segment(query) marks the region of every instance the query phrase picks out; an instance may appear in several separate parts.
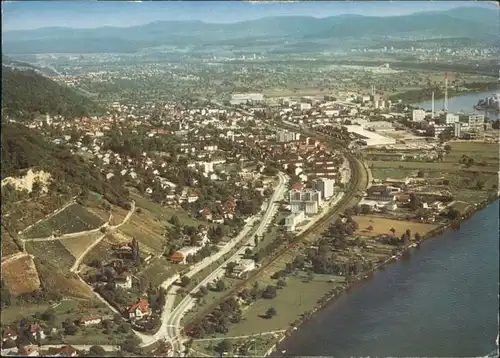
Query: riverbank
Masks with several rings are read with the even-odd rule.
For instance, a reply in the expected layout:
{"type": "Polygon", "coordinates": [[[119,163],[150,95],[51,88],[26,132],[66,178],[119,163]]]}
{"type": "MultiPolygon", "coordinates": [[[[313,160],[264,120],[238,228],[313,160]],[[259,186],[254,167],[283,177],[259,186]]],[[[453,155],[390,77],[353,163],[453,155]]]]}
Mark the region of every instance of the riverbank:
{"type": "MultiPolygon", "coordinates": [[[[335,289],[328,293],[324,298],[320,300],[315,308],[307,312],[299,319],[294,322],[289,330],[287,330],[274,346],[270,348],[266,355],[281,355],[276,351],[281,342],[286,347],[288,340],[299,332],[299,327],[311,319],[320,311],[324,309],[327,305],[331,304],[344,293],[346,293],[362,284],[364,280],[373,276],[376,271],[384,269],[387,264],[397,262],[399,258],[404,257],[408,254],[410,249],[419,244],[412,243],[403,248],[398,254],[388,257],[381,263],[375,266],[372,270],[364,272],[354,277],[347,283],[343,289],[335,289]]],[[[427,240],[443,234],[450,229],[458,229],[462,223],[473,217],[476,213],[485,208],[490,204],[498,200],[498,195],[491,195],[487,200],[475,205],[474,210],[469,211],[468,213],[458,220],[444,224],[426,234],[422,239],[427,240]]]]}

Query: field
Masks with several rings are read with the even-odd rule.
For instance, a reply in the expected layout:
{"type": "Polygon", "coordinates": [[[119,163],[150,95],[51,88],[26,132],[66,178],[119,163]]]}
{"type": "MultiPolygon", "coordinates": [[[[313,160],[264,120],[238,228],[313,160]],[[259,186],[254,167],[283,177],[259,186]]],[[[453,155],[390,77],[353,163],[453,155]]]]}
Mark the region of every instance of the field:
{"type": "Polygon", "coordinates": [[[57,241],[26,242],[26,250],[35,256],[35,262],[39,275],[42,286],[47,289],[61,292],[65,296],[79,297],[86,298],[92,296],[92,291],[82,282],[78,278],[75,274],[68,273],[75,260],[73,256],[58,239],[57,241]]]}
{"type": "MultiPolygon", "coordinates": [[[[110,224],[111,225],[113,226],[122,223],[127,214],[127,210],[124,209],[117,206],[111,205],[111,212],[112,214],[110,224]]],[[[87,210],[101,218],[104,222],[108,220],[110,215],[109,211],[102,209],[104,208],[98,207],[87,207],[87,210]]]]}
{"type": "Polygon", "coordinates": [[[24,233],[24,238],[35,238],[50,237],[56,230],[60,235],[65,234],[89,230],[97,228],[105,222],[102,219],[86,210],[84,207],[78,204],[73,204],[61,212],[33,226],[24,233]]]}
{"type": "Polygon", "coordinates": [[[356,235],[373,237],[385,234],[391,234],[390,229],[394,227],[396,236],[401,236],[408,229],[410,229],[412,234],[419,233],[422,235],[436,228],[438,225],[419,223],[382,218],[374,216],[354,216],[353,219],[359,224],[359,228],[356,232],[356,235]],[[372,226],[374,230],[368,230],[368,226],[372,226]]]}
{"type": "Polygon", "coordinates": [[[136,275],[140,278],[144,278],[146,281],[151,283],[153,287],[157,287],[168,278],[173,276],[183,266],[177,265],[172,265],[167,259],[162,257],[158,257],[151,260],[147,265],[148,266],[136,275]]]}
{"type": "MultiPolygon", "coordinates": [[[[277,292],[277,296],[272,299],[259,299],[243,311],[244,319],[240,323],[231,325],[227,336],[234,336],[258,334],[258,333],[279,330],[285,330],[303,313],[315,307],[319,299],[335,287],[335,283],[330,283],[325,280],[323,276],[319,276],[311,282],[305,282],[304,277],[298,276],[294,276],[287,278],[287,286],[277,292]],[[277,315],[269,320],[261,317],[270,307],[274,307],[277,311],[277,315]]],[[[265,287],[262,281],[260,287],[265,287]]],[[[274,285],[276,280],[273,280],[274,285]]]]}
{"type": "Polygon", "coordinates": [[[103,234],[99,232],[98,233],[94,233],[74,238],[60,240],[60,242],[68,251],[73,257],[77,258],[93,243],[103,234]]]}
{"type": "Polygon", "coordinates": [[[182,225],[194,226],[198,226],[201,222],[193,218],[185,211],[181,208],[177,208],[175,209],[167,206],[163,206],[133,192],[132,191],[131,197],[136,203],[136,207],[141,208],[142,211],[146,211],[151,217],[159,221],[168,221],[174,215],[178,217],[182,225]]]}
{"type": "Polygon", "coordinates": [[[21,256],[20,258],[9,261],[2,265],[2,278],[12,294],[16,296],[17,295],[24,293],[32,292],[40,288],[41,283],[39,278],[37,269],[31,256],[21,256]]]}
{"type": "MultiPolygon", "coordinates": [[[[456,200],[468,202],[476,202],[481,201],[487,198],[489,190],[493,190],[498,186],[499,154],[498,144],[494,143],[490,143],[465,141],[450,142],[451,150],[449,154],[445,155],[442,162],[434,162],[430,163],[417,161],[379,160],[373,161],[367,161],[370,167],[374,178],[384,180],[389,177],[392,178],[401,178],[413,176],[421,169],[424,173],[424,177],[429,178],[433,178],[442,177],[449,180],[449,188],[456,200]],[[473,158],[474,164],[468,168],[460,164],[459,162],[463,155],[473,158]]],[[[383,153],[376,153],[377,156],[383,156],[383,153]]],[[[434,190],[430,186],[428,190],[434,190]]]]}

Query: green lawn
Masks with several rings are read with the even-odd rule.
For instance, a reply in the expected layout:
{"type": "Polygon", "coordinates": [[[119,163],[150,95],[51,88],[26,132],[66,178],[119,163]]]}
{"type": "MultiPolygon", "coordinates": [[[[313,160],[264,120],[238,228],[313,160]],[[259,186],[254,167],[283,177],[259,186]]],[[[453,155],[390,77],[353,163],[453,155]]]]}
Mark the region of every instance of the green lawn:
{"type": "MultiPolygon", "coordinates": [[[[232,355],[238,355],[238,348],[245,344],[249,344],[250,348],[248,352],[249,356],[263,356],[268,350],[271,347],[276,343],[277,339],[276,335],[263,335],[261,336],[255,336],[251,338],[235,338],[233,339],[229,338],[233,347],[232,355]]],[[[192,349],[190,356],[195,357],[199,357],[200,353],[212,356],[217,356],[220,354],[216,352],[216,346],[225,339],[214,339],[210,340],[196,340],[193,342],[192,349]]]]}
{"type": "Polygon", "coordinates": [[[179,265],[172,265],[166,258],[162,257],[152,259],[147,265],[146,268],[140,271],[137,275],[138,277],[143,278],[148,282],[152,284],[153,287],[157,287],[167,279],[172,276],[183,267],[179,265]]]}
{"type": "Polygon", "coordinates": [[[227,336],[235,336],[257,334],[263,332],[288,329],[291,323],[295,321],[300,315],[316,306],[319,299],[335,287],[335,283],[326,282],[324,276],[320,276],[311,282],[304,282],[304,275],[287,277],[287,286],[279,291],[274,299],[260,299],[244,310],[243,319],[240,323],[231,325],[227,336]],[[262,318],[258,315],[263,315],[270,307],[274,307],[277,311],[277,315],[270,319],[262,318]]]}

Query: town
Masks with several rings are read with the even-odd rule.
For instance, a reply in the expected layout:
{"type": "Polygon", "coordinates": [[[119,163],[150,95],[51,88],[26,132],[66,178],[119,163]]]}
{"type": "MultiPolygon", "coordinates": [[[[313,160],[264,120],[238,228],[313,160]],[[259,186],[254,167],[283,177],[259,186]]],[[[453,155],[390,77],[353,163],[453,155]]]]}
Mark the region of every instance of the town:
{"type": "Polygon", "coordinates": [[[158,22],[122,28],[72,29],[70,39],[57,34],[62,28],[9,31],[2,71],[2,253],[1,304],[2,356],[265,356],[288,353],[279,345],[327,304],[394,262],[406,260],[427,241],[447,231],[458,230],[463,222],[500,196],[499,138],[497,62],[498,50],[482,16],[475,22],[456,18],[459,8],[446,13],[394,16],[395,36],[378,17],[280,18],[252,20],[256,38],[249,38],[245,23],[158,22]],[[430,35],[422,24],[432,17],[432,29],[445,35],[430,35]],[[170,43],[154,38],[168,33],[170,43]],[[336,22],[338,37],[330,39],[336,22]],[[374,35],[363,33],[373,26],[374,35]]]}

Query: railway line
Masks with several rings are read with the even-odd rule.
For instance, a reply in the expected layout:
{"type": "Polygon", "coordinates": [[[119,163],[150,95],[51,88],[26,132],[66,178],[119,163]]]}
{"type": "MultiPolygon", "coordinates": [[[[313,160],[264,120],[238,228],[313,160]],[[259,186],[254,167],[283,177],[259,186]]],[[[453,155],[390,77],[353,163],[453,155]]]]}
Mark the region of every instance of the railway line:
{"type": "MultiPolygon", "coordinates": [[[[351,170],[351,180],[344,196],[331,211],[320,219],[313,225],[299,236],[297,242],[288,245],[282,248],[271,258],[263,263],[259,269],[255,271],[248,279],[242,281],[234,286],[220,299],[209,306],[198,315],[197,318],[185,326],[184,331],[189,332],[195,325],[200,323],[204,316],[212,311],[224,300],[235,295],[239,291],[266,272],[266,270],[286,255],[292,253],[299,252],[313,242],[328,228],[332,221],[338,217],[338,215],[359,202],[359,198],[358,193],[364,191],[368,185],[368,174],[365,167],[359,158],[353,155],[343,144],[336,141],[328,136],[301,129],[301,132],[311,137],[319,139],[330,146],[331,149],[341,150],[349,162],[351,170]]],[[[297,129],[281,123],[272,123],[275,125],[296,131],[297,129]]]]}

